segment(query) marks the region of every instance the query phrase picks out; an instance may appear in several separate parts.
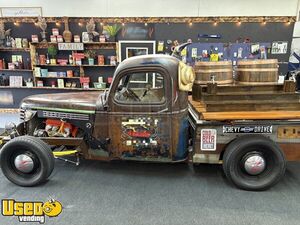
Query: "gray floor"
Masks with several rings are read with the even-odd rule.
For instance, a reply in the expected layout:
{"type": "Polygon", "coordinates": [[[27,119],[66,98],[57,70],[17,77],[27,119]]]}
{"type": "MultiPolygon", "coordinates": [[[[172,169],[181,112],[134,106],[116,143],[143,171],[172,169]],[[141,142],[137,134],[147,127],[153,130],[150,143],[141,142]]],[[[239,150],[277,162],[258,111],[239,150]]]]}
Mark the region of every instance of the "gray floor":
{"type": "MultiPolygon", "coordinates": [[[[227,183],[220,166],[212,165],[204,165],[194,168],[184,164],[148,164],[129,162],[119,162],[107,163],[91,161],[82,161],[81,165],[77,167],[57,160],[56,166],[48,182],[40,186],[32,188],[22,188],[9,183],[0,171],[0,199],[7,198],[26,201],[34,200],[39,201],[45,201],[51,197],[61,201],[64,207],[62,214],[56,218],[46,218],[46,224],[79,224],[90,225],[97,224],[101,225],[120,224],[152,225],[156,224],[181,225],[185,224],[242,225],[263,225],[267,224],[274,225],[300,225],[300,163],[289,163],[285,177],[280,183],[270,190],[263,192],[248,192],[239,190],[227,183]]],[[[0,216],[0,225],[19,224],[18,219],[0,216]]]]}

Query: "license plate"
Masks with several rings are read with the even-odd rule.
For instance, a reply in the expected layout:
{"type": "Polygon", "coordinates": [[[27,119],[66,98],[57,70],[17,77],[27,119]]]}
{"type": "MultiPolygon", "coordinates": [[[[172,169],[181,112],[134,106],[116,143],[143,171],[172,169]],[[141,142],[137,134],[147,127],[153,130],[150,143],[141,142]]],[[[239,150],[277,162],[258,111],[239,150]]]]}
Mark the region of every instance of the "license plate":
{"type": "Polygon", "coordinates": [[[217,131],[216,129],[202,129],[201,132],[201,150],[204,151],[215,151],[216,149],[217,131]]]}

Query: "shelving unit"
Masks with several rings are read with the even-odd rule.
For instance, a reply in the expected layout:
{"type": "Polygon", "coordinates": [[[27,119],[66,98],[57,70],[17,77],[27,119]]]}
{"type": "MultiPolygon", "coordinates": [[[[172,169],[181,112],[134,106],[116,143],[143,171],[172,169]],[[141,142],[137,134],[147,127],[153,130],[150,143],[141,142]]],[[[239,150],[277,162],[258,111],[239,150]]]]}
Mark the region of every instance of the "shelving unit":
{"type": "Polygon", "coordinates": [[[103,89],[95,88],[72,88],[64,87],[66,88],[50,87],[29,87],[25,86],[19,87],[1,86],[0,85],[0,89],[31,89],[48,90],[46,89],[51,90],[75,90],[90,91],[88,90],[95,91],[104,91],[109,89],[107,88],[103,89]]]}
{"type": "MultiPolygon", "coordinates": [[[[82,59],[82,65],[69,65],[51,64],[39,65],[35,63],[35,53],[46,54],[48,46],[58,46],[58,43],[50,43],[52,42],[45,43],[41,42],[39,43],[29,43],[29,48],[12,48],[0,47],[0,58],[5,60],[6,64],[12,60],[11,55],[22,55],[23,62],[31,68],[25,67],[27,69],[6,69],[0,69],[0,73],[4,74],[7,76],[22,76],[24,81],[30,78],[32,79],[34,86],[32,87],[26,86],[23,81],[23,86],[19,87],[7,86],[0,86],[0,92],[6,94],[12,98],[13,102],[9,103],[9,107],[7,104],[0,105],[0,108],[6,108],[8,107],[17,108],[24,97],[37,94],[44,94],[76,92],[89,91],[104,91],[109,88],[103,89],[94,88],[93,82],[98,82],[98,77],[102,75],[104,82],[108,83],[108,77],[113,77],[113,74],[116,67],[115,65],[110,65],[108,61],[103,65],[89,65],[86,59],[82,59]],[[34,77],[35,67],[39,67],[42,69],[48,69],[49,72],[65,72],[68,70],[73,70],[73,77],[34,77]],[[90,81],[90,88],[83,88],[81,84],[80,85],[81,79],[81,78],[89,77],[90,81]],[[57,79],[63,79],[65,87],[58,87],[57,79]],[[66,83],[76,83],[76,88],[71,86],[66,87],[66,83]],[[37,81],[43,81],[44,85],[43,87],[37,86],[37,81]],[[52,87],[53,81],[55,81],[55,87],[52,87]]],[[[91,43],[83,43],[84,47],[84,51],[77,51],[77,53],[82,53],[86,50],[95,50],[97,54],[95,55],[104,55],[106,60],[107,60],[108,56],[117,56],[118,46],[116,42],[108,42],[104,43],[96,42],[91,43]]],[[[60,50],[56,58],[61,59],[69,59],[68,55],[72,54],[72,51],[66,51],[60,50]]],[[[97,59],[94,60],[97,64],[97,59]]]]}
{"type": "Polygon", "coordinates": [[[1,46],[0,51],[7,51],[20,52],[24,51],[29,52],[30,50],[30,48],[14,48],[6,47],[2,47],[1,46]]]}
{"type": "Polygon", "coordinates": [[[80,79],[80,77],[36,77],[36,79],[80,79]]]}
{"type": "MultiPolygon", "coordinates": [[[[48,68],[49,72],[65,72],[69,70],[77,71],[78,75],[75,77],[36,77],[34,74],[34,83],[37,84],[37,81],[44,79],[45,86],[49,86],[49,83],[46,82],[46,80],[52,79],[72,79],[76,80],[77,86],[82,86],[79,82],[79,78],[90,77],[90,88],[83,90],[88,90],[92,89],[93,83],[98,81],[98,77],[103,76],[104,82],[108,83],[108,77],[112,77],[114,70],[116,66],[108,64],[102,65],[90,65],[86,63],[80,65],[74,65],[66,64],[68,65],[54,64],[36,64],[36,58],[35,60],[36,53],[43,52],[50,46],[57,46],[59,43],[49,42],[47,43],[41,42],[37,43],[30,43],[30,51],[32,66],[33,70],[36,67],[44,68],[48,68]]],[[[110,51],[110,56],[117,56],[118,47],[117,42],[89,42],[87,43],[83,43],[84,47],[84,50],[79,51],[73,51],[78,53],[82,53],[86,50],[95,50],[99,55],[103,55],[106,59],[108,57],[107,50],[110,51]]],[[[59,50],[60,56],[57,58],[64,59],[68,59],[68,57],[73,50],[59,50]],[[65,53],[63,57],[61,53],[65,53]]],[[[86,62],[86,60],[82,61],[86,62]]]]}
{"type": "Polygon", "coordinates": [[[34,70],[29,69],[31,70],[27,69],[0,69],[0,71],[4,71],[15,72],[31,72],[34,70]]]}

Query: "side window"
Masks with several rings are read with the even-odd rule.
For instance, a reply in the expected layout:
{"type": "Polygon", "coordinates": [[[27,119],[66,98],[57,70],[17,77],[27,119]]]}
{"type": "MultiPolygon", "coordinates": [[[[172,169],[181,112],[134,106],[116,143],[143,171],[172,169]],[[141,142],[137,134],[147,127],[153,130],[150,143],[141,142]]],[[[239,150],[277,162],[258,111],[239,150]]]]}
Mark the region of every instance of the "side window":
{"type": "Polygon", "coordinates": [[[161,74],[153,72],[140,72],[138,73],[131,73],[126,75],[121,79],[115,94],[115,100],[119,102],[130,103],[139,103],[144,104],[159,103],[163,103],[165,100],[165,83],[164,78],[161,74]]]}

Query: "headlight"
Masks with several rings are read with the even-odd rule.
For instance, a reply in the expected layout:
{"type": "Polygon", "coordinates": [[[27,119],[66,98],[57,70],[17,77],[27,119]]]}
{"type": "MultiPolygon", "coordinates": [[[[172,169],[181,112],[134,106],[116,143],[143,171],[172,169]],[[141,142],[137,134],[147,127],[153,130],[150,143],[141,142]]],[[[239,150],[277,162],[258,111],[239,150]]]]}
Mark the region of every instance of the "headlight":
{"type": "Polygon", "coordinates": [[[23,110],[23,119],[21,115],[21,121],[22,119],[26,122],[32,119],[36,113],[36,111],[30,110],[23,110]]]}

